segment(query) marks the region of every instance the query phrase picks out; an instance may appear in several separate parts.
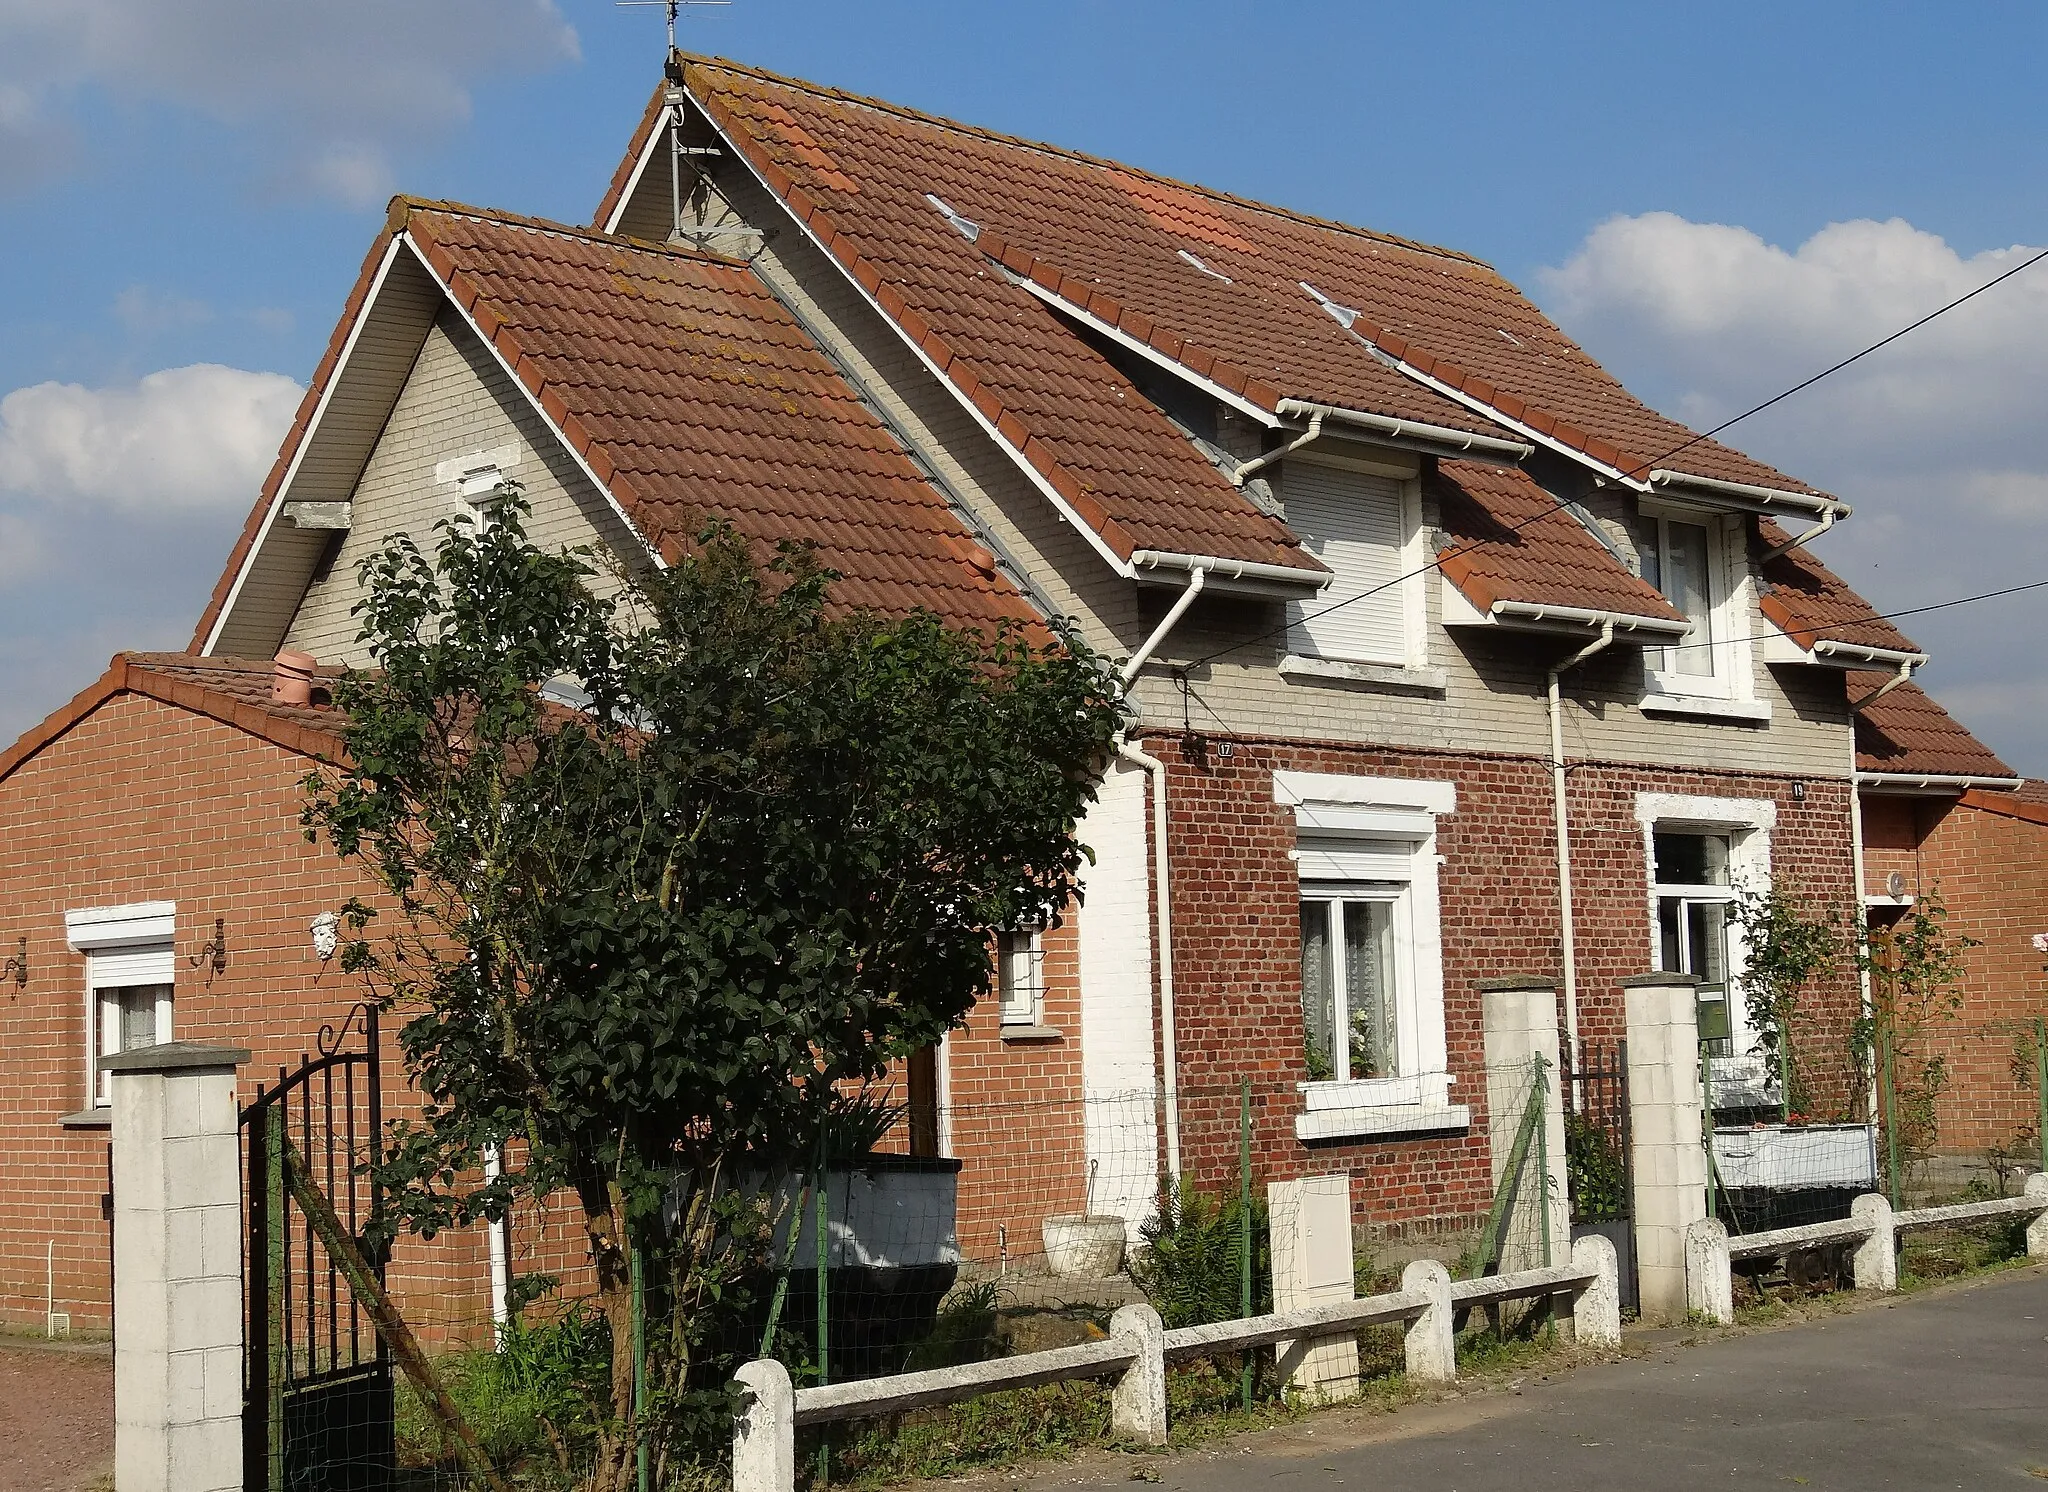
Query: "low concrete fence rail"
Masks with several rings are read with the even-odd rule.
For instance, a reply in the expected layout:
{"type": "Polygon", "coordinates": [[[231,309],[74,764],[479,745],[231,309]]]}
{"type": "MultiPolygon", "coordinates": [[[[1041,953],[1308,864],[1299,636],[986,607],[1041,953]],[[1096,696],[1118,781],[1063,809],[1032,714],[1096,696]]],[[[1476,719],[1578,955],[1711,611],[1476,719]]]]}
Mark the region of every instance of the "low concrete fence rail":
{"type": "Polygon", "coordinates": [[[1694,1224],[1687,1233],[1687,1284],[1689,1309],[1708,1321],[1723,1324],[1734,1320],[1732,1262],[1748,1259],[1782,1257],[1834,1243],[1853,1242],[1852,1272],[1854,1288],[1887,1291],[1897,1289],[1897,1239],[1911,1231],[1977,1223],[2008,1217],[2032,1217],[2026,1236],[2029,1258],[2048,1259],[2048,1173],[2028,1176],[2022,1195],[1961,1204],[1895,1211],[1883,1194],[1865,1194],[1854,1199],[1850,1218],[1732,1237],[1716,1218],[1694,1224]]]}
{"type": "Polygon", "coordinates": [[[1404,1325],[1406,1370],[1413,1379],[1442,1383],[1456,1379],[1454,1316],[1472,1306],[1543,1296],[1570,1296],[1573,1333],[1586,1346],[1618,1346],[1621,1338],[1619,1277],[1615,1250],[1606,1238],[1578,1239],[1569,1264],[1454,1282],[1442,1264],[1424,1259],[1408,1265],[1398,1291],[1357,1300],[1167,1331],[1150,1305],[1124,1306],[1113,1315],[1107,1340],[956,1367],[795,1389],[784,1365],[770,1358],[751,1361],[736,1376],[750,1402],[735,1418],[734,1492],[791,1492],[795,1484],[795,1430],[802,1426],[889,1415],[966,1400],[984,1394],[1077,1379],[1113,1378],[1112,1425],[1119,1438],[1154,1447],[1167,1443],[1166,1364],[1278,1344],[1309,1344],[1376,1325],[1404,1325]]]}

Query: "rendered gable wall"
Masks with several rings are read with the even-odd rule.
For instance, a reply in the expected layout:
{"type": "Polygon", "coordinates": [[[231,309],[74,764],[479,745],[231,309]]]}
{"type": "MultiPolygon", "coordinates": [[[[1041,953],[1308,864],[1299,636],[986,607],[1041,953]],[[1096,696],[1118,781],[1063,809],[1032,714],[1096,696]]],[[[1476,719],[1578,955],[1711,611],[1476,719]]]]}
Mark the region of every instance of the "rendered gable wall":
{"type": "MultiPolygon", "coordinates": [[[[354,492],[353,525],[333,560],[314,578],[289,629],[285,645],[311,653],[326,663],[365,663],[351,609],[360,597],[354,566],[392,535],[404,531],[431,554],[436,523],[470,510],[454,486],[435,484],[436,464],[472,452],[517,444],[523,459],[508,475],[522,483],[530,507],[529,536],[548,550],[586,546],[637,560],[645,550],[567,453],[556,436],[485,346],[452,309],[444,309],[431,330],[354,492]]],[[[616,589],[615,580],[601,574],[592,583],[600,589],[616,589]]]]}

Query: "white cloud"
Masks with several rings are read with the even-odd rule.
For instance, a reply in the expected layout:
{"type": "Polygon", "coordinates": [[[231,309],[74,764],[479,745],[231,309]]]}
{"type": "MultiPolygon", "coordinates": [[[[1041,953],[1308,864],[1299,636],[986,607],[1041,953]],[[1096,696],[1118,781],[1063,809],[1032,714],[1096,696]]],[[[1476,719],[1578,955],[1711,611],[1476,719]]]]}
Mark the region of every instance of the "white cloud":
{"type": "Polygon", "coordinates": [[[6,163],[13,132],[60,130],[81,86],[98,85],[119,100],[169,104],[246,132],[266,183],[362,203],[388,192],[392,149],[444,133],[470,118],[474,84],[496,76],[542,70],[580,57],[576,34],[552,0],[351,0],[320,4],[252,0],[0,0],[0,188],[11,184],[6,163]]]}
{"type": "Polygon", "coordinates": [[[95,389],[52,381],[16,390],[0,400],[0,495],[15,494],[26,502],[8,504],[20,512],[35,505],[91,508],[144,517],[244,509],[252,502],[300,399],[301,388],[286,376],[205,364],[153,372],[132,384],[95,389]]]}
{"type": "MultiPolygon", "coordinates": [[[[2048,445],[2039,436],[2048,380],[2048,264],[2044,262],[1728,433],[1722,438],[1853,503],[1857,513],[1816,550],[1879,608],[1911,608],[2048,575],[2048,445]]],[[[1831,223],[1789,251],[1744,228],[1654,213],[1603,222],[1564,264],[1537,272],[1537,287],[1559,323],[1640,395],[1700,430],[1718,424],[1980,286],[2036,251],[2016,245],[1967,254],[1902,220],[1831,223]]],[[[2048,654],[2033,643],[2048,622],[2048,601],[2038,594],[1906,617],[1900,625],[1936,656],[1927,681],[1944,703],[2023,770],[2048,774],[2048,654]]]]}

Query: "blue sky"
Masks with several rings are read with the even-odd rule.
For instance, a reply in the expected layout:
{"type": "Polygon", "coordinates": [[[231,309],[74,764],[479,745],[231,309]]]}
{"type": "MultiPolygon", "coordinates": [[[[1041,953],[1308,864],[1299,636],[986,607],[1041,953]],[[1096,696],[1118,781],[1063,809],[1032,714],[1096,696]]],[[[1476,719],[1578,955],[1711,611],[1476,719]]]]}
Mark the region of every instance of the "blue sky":
{"type": "MultiPolygon", "coordinates": [[[[2048,244],[2048,97],[2038,84],[2048,13],[2027,5],[1540,6],[1040,0],[1032,4],[737,0],[684,13],[684,45],[1482,255],[1522,285],[1640,394],[1694,424],[1713,423],[1991,276],[2018,246],[2048,244]]],[[[0,739],[10,738],[87,683],[117,647],[182,647],[394,189],[584,221],[600,195],[659,69],[661,14],[586,0],[357,0],[323,7],[270,0],[0,0],[0,739]]],[[[1737,430],[1736,442],[1859,507],[1819,551],[1881,606],[1910,606],[2048,575],[2048,451],[2036,437],[2048,381],[2048,264],[1846,376],[1737,430]]],[[[1906,629],[1936,654],[1929,685],[2019,768],[2048,774],[2048,593],[1912,618],[1906,629]]]]}

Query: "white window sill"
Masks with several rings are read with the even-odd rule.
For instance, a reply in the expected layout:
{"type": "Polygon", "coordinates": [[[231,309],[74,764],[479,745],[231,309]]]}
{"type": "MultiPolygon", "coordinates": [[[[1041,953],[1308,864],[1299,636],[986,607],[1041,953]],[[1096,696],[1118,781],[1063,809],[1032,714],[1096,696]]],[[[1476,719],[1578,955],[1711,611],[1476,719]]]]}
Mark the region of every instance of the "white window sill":
{"type": "Polygon", "coordinates": [[[1283,676],[1315,682],[1345,685],[1368,691],[1444,694],[1447,687],[1447,675],[1443,668],[1335,660],[1290,653],[1282,658],[1278,669],[1283,676]]]}
{"type": "Polygon", "coordinates": [[[1000,1040],[1007,1043],[1024,1043],[1057,1041],[1063,1038],[1062,1030],[1041,1024],[1003,1024],[999,1031],[1000,1040]]]}
{"type": "Polygon", "coordinates": [[[1427,1103],[1406,1103],[1336,1108],[1310,1109],[1296,1115],[1294,1128],[1298,1140],[1307,1141],[1376,1138],[1384,1136],[1466,1130],[1471,1126],[1470,1106],[1427,1103]]]}
{"type": "Polygon", "coordinates": [[[111,1106],[107,1104],[96,1104],[78,1112],[64,1116],[58,1120],[61,1128],[76,1130],[111,1129],[111,1106]]]}
{"type": "Polygon", "coordinates": [[[1656,692],[1643,695],[1638,706],[1646,714],[1663,714],[1754,723],[1768,723],[1772,718],[1772,705],[1766,700],[1728,698],[1715,696],[1656,692]]]}

